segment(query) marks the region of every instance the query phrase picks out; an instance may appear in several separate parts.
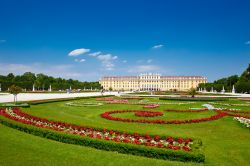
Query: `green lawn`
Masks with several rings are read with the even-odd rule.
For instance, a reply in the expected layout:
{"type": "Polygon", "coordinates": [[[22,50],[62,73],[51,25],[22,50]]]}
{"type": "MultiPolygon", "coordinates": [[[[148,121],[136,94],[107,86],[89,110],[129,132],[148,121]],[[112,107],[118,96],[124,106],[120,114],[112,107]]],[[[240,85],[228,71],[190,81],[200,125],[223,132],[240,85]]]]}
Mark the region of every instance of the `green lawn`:
{"type": "MultiPolygon", "coordinates": [[[[169,125],[153,124],[128,123],[112,121],[101,118],[100,114],[106,111],[117,110],[129,110],[127,109],[140,110],[144,108],[140,105],[107,104],[97,107],[76,107],[64,105],[68,102],[56,102],[36,105],[32,105],[31,108],[24,108],[21,110],[33,115],[53,120],[62,121],[75,124],[103,128],[132,132],[166,135],[181,137],[187,137],[198,138],[202,139],[206,159],[204,165],[249,165],[250,161],[250,133],[249,129],[234,121],[232,117],[225,117],[221,119],[213,121],[194,124],[169,125]]],[[[29,135],[7,127],[0,125],[0,129],[1,133],[0,138],[1,145],[0,152],[0,165],[38,165],[35,163],[39,163],[44,166],[49,163],[55,165],[128,165],[150,165],[154,164],[161,165],[203,165],[195,163],[188,163],[150,159],[136,156],[119,154],[115,152],[110,152],[98,150],[86,147],[65,144],[29,135]]],[[[164,112],[164,117],[155,117],[149,119],[163,119],[167,120],[180,119],[191,119],[211,116],[216,113],[211,111],[196,113],[183,113],[165,112],[164,110],[169,108],[176,109],[187,109],[195,107],[199,107],[206,102],[195,102],[194,104],[178,105],[179,102],[173,101],[163,101],[156,98],[150,98],[149,101],[171,103],[152,110],[164,112]]],[[[133,113],[125,113],[123,114],[115,114],[114,116],[134,118],[141,118],[135,117],[133,113]]],[[[223,103],[247,103],[246,101],[230,100],[228,101],[223,101],[223,103]]],[[[230,108],[240,108],[244,111],[250,111],[249,107],[245,108],[233,106],[230,108]]],[[[95,101],[95,99],[81,99],[85,102],[95,101]]],[[[185,103],[183,100],[179,103],[185,103]]]]}

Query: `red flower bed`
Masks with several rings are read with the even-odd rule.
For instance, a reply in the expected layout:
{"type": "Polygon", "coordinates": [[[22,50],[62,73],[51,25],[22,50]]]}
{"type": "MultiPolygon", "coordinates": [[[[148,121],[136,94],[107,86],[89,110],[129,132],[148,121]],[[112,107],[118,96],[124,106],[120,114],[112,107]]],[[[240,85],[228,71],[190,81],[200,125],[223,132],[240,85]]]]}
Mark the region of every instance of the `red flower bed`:
{"type": "Polygon", "coordinates": [[[228,116],[232,116],[237,117],[247,118],[250,119],[250,116],[247,116],[239,114],[233,114],[227,113],[228,116]]]}
{"type": "Polygon", "coordinates": [[[115,100],[111,97],[105,97],[101,98],[96,98],[97,101],[111,101],[115,100]]]}
{"type": "Polygon", "coordinates": [[[161,105],[157,104],[148,104],[142,107],[145,108],[150,108],[150,109],[159,107],[161,105]]]}
{"type": "Polygon", "coordinates": [[[221,111],[232,113],[245,114],[250,114],[250,112],[242,111],[230,110],[226,109],[221,111]]]}
{"type": "Polygon", "coordinates": [[[208,111],[208,109],[206,108],[202,109],[196,110],[172,110],[168,109],[164,111],[171,112],[201,112],[208,111]]]}
{"type": "Polygon", "coordinates": [[[152,117],[159,116],[163,116],[163,113],[161,112],[145,111],[137,111],[136,113],[135,111],[135,116],[144,117],[152,117]]]}
{"type": "Polygon", "coordinates": [[[127,118],[113,117],[112,114],[122,113],[129,112],[138,112],[138,110],[118,110],[114,111],[111,111],[102,113],[101,116],[102,117],[106,119],[111,120],[125,122],[131,122],[144,123],[148,123],[165,124],[180,124],[197,123],[204,122],[219,119],[227,115],[227,113],[221,112],[219,111],[218,110],[216,115],[213,115],[209,117],[205,118],[192,119],[186,120],[163,120],[157,119],[157,120],[139,119],[131,119],[127,118]]]}
{"type": "Polygon", "coordinates": [[[137,134],[139,133],[130,134],[123,132],[116,131],[104,129],[96,129],[88,127],[80,126],[75,125],[62,122],[58,122],[49,120],[42,118],[36,117],[22,112],[18,109],[8,110],[0,109],[0,115],[18,122],[25,124],[48,129],[76,135],[84,136],[96,139],[100,139],[108,141],[120,142],[139,145],[149,146],[168,149],[179,150],[190,151],[190,144],[192,144],[192,139],[186,139],[180,138],[175,140],[173,137],[161,137],[157,135],[151,136],[147,134],[143,135],[137,134]]]}

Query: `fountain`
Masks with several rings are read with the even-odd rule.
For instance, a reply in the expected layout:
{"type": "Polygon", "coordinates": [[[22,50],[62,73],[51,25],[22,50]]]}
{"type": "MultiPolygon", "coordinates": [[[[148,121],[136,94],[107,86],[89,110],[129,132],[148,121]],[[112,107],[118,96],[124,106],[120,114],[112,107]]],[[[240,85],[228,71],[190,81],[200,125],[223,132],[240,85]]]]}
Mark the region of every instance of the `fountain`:
{"type": "Polygon", "coordinates": [[[221,92],[223,95],[225,92],[224,86],[223,85],[223,88],[221,92]]]}
{"type": "Polygon", "coordinates": [[[233,94],[235,94],[235,89],[233,84],[232,93],[233,94]]]}
{"type": "Polygon", "coordinates": [[[33,84],[32,92],[33,91],[34,93],[35,89],[35,84],[33,84]]]}
{"type": "Polygon", "coordinates": [[[50,93],[52,91],[51,84],[48,90],[50,93]]]}

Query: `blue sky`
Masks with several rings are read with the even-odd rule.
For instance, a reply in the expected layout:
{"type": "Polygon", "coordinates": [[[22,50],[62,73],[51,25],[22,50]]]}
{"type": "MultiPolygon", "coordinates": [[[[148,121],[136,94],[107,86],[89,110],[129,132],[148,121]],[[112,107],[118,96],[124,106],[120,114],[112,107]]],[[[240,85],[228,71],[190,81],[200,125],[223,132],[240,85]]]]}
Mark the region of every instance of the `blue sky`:
{"type": "Polygon", "coordinates": [[[134,75],[147,72],[160,73],[164,75],[200,75],[208,77],[208,81],[235,74],[240,74],[247,66],[250,61],[250,1],[238,0],[149,0],[81,0],[50,1],[46,0],[41,1],[25,0],[0,0],[0,74],[4,75],[10,72],[18,74],[28,71],[60,77],[91,81],[97,80],[104,75],[134,75]]]}

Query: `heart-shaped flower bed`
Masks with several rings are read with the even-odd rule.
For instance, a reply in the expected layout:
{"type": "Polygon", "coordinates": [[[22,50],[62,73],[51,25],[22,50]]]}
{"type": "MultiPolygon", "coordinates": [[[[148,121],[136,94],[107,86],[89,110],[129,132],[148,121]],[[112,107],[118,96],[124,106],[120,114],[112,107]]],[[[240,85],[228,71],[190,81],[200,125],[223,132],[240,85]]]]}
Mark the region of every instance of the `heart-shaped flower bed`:
{"type": "Polygon", "coordinates": [[[159,116],[163,116],[163,113],[161,112],[145,111],[137,111],[136,113],[135,111],[135,116],[144,117],[152,117],[159,116]]]}

